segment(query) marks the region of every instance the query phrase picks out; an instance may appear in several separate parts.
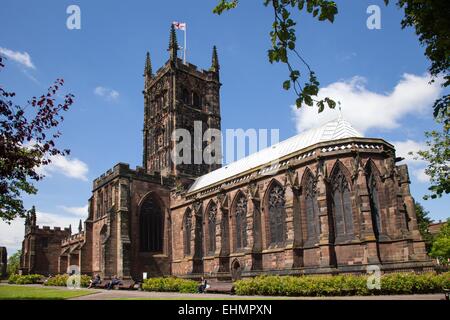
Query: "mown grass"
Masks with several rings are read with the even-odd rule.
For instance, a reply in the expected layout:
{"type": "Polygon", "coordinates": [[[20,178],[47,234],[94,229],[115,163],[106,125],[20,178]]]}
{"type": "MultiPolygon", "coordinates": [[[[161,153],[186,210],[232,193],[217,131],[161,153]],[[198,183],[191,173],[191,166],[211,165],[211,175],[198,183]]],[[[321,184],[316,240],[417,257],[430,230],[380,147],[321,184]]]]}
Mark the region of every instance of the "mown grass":
{"type": "Polygon", "coordinates": [[[72,290],[58,289],[38,287],[24,286],[0,285],[0,300],[61,300],[83,296],[88,295],[94,293],[93,291],[85,290],[72,290]]]}

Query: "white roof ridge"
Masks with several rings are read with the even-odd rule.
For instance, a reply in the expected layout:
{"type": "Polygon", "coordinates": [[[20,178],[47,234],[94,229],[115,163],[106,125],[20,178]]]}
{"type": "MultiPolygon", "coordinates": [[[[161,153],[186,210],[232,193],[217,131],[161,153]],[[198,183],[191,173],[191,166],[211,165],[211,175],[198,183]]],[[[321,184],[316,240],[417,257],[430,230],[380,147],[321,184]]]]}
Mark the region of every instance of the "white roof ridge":
{"type": "Polygon", "coordinates": [[[336,140],[353,137],[363,137],[363,135],[353,128],[350,123],[339,116],[339,117],[329,121],[318,127],[307,130],[247,156],[223,166],[202,176],[198,177],[188,191],[189,193],[203,188],[239,174],[259,166],[273,161],[302,149],[306,148],[317,143],[336,140]]]}

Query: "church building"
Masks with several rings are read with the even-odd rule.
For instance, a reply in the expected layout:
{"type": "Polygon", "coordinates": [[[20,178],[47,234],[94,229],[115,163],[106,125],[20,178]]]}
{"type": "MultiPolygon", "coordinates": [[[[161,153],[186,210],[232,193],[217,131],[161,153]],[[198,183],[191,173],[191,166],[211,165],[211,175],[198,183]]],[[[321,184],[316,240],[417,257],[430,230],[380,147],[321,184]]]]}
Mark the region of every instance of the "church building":
{"type": "Polygon", "coordinates": [[[426,254],[424,243],[419,232],[413,199],[410,193],[408,169],[395,154],[394,146],[382,139],[364,137],[341,117],[226,165],[199,163],[175,163],[171,156],[176,142],[172,138],[172,131],[184,128],[194,135],[194,122],[201,122],[202,133],[209,129],[221,129],[220,98],[220,69],[217,51],[213,47],[211,68],[203,70],[178,58],[178,47],[175,30],[172,25],[169,47],[169,60],[154,74],[148,52],[144,72],[143,165],[132,170],[128,164],[119,163],[94,180],[88,216],[75,235],[72,230],[37,226],[35,213],[27,217],[21,262],[22,273],[63,274],[72,266],[77,266],[83,274],[99,274],[106,278],[116,275],[124,279],[141,280],[145,272],[149,276],[175,276],[193,278],[205,276],[221,279],[234,279],[265,274],[293,275],[314,274],[365,273],[368,265],[378,265],[383,272],[431,270],[434,266],[426,254]]]}

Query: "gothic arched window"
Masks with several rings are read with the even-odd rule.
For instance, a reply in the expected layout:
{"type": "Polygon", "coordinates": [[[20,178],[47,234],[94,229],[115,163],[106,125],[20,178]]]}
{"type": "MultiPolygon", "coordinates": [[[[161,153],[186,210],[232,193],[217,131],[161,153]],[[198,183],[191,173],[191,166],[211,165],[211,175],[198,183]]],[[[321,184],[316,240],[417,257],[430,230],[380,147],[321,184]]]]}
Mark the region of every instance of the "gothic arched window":
{"type": "Polygon", "coordinates": [[[214,253],[216,249],[216,237],[215,239],[216,231],[216,223],[217,207],[215,203],[213,203],[209,206],[208,215],[208,234],[207,241],[208,239],[207,248],[209,254],[214,254],[214,253]]]}
{"type": "Polygon", "coordinates": [[[317,197],[317,185],[314,177],[309,172],[304,186],[305,194],[304,192],[305,202],[305,206],[307,226],[307,240],[313,240],[318,238],[320,232],[319,229],[319,209],[317,197]]]}
{"type": "Polygon", "coordinates": [[[185,104],[189,105],[190,103],[189,91],[188,90],[184,88],[182,91],[182,100],[185,104]]]}
{"type": "Polygon", "coordinates": [[[337,168],[331,180],[332,209],[334,214],[336,236],[348,235],[353,233],[353,222],[352,207],[350,195],[350,188],[347,180],[344,174],[340,168],[337,168]]]}
{"type": "Polygon", "coordinates": [[[283,243],[285,240],[285,193],[282,187],[278,184],[274,184],[270,189],[268,196],[268,213],[269,233],[270,237],[269,242],[271,244],[276,244],[283,243]]]}
{"type": "Polygon", "coordinates": [[[236,201],[235,210],[235,228],[236,250],[244,249],[247,245],[246,231],[247,224],[246,220],[247,210],[247,201],[246,197],[241,193],[236,201]]]}
{"type": "Polygon", "coordinates": [[[192,104],[194,108],[201,109],[201,100],[200,96],[196,93],[194,91],[193,96],[193,104],[192,104]]]}
{"type": "Polygon", "coordinates": [[[367,186],[369,194],[371,213],[373,228],[375,236],[378,236],[381,230],[380,207],[378,192],[378,188],[377,181],[375,177],[374,172],[369,164],[368,171],[367,186]]]}
{"type": "Polygon", "coordinates": [[[188,209],[185,214],[183,224],[183,228],[184,248],[184,254],[186,255],[190,255],[191,253],[191,236],[192,222],[192,218],[191,211],[188,209]]]}
{"type": "Polygon", "coordinates": [[[141,207],[140,212],[140,250],[143,252],[163,252],[163,231],[164,227],[163,218],[163,213],[159,205],[151,197],[147,197],[141,207]]]}

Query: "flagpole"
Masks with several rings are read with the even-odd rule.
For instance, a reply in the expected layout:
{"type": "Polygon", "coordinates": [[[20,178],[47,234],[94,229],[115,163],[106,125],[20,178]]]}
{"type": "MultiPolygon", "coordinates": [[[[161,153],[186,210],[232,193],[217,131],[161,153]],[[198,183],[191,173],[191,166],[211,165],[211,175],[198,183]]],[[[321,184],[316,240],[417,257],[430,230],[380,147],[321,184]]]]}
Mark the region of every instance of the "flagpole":
{"type": "Polygon", "coordinates": [[[183,56],[184,60],[184,64],[186,64],[186,50],[187,52],[186,48],[187,40],[186,40],[187,38],[186,33],[187,35],[187,23],[185,24],[184,37],[184,52],[183,56]]]}

